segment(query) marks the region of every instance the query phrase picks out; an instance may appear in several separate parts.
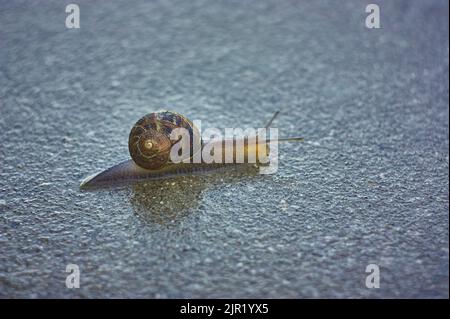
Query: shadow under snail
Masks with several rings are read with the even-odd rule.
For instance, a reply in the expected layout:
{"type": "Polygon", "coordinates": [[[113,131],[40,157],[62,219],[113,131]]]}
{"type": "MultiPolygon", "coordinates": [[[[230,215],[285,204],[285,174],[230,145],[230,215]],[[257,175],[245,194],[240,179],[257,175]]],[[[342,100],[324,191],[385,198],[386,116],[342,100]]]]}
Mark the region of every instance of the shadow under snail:
{"type": "MultiPolygon", "coordinates": [[[[180,175],[187,175],[234,168],[238,168],[243,165],[258,164],[259,155],[256,155],[257,162],[248,162],[247,152],[265,152],[265,156],[269,155],[269,145],[272,141],[268,139],[252,138],[245,137],[240,141],[236,138],[229,144],[230,140],[219,140],[203,141],[198,130],[191,121],[182,115],[171,111],[159,111],[146,115],[136,122],[130,132],[128,144],[131,159],[118,164],[102,172],[89,176],[82,181],[80,188],[114,185],[125,182],[168,178],[180,175]],[[170,139],[172,131],[177,128],[184,128],[190,137],[189,145],[190,149],[187,156],[180,162],[175,163],[171,161],[170,154],[172,147],[180,141],[170,139]],[[223,157],[220,163],[200,161],[201,162],[190,161],[195,155],[194,146],[196,142],[200,146],[197,152],[201,152],[206,145],[212,149],[221,148],[223,157]],[[228,153],[233,154],[233,163],[225,163],[224,157],[228,153]],[[237,163],[236,157],[244,155],[244,163],[237,163]],[[240,151],[234,146],[239,143],[245,147],[240,151]],[[245,152],[239,155],[238,152],[245,152]]],[[[303,141],[300,137],[278,139],[277,142],[294,141],[303,141]]],[[[276,112],[265,127],[269,128],[275,118],[280,112],[276,112]]]]}

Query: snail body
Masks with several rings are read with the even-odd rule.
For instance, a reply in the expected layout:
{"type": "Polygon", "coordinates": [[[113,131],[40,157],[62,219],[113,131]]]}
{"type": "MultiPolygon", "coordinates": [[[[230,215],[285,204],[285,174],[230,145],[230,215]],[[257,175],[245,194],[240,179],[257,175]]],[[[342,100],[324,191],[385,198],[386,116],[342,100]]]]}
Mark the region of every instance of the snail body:
{"type": "MultiPolygon", "coordinates": [[[[257,154],[263,152],[264,156],[268,156],[270,140],[257,138],[248,138],[228,140],[215,140],[204,143],[201,139],[199,131],[191,121],[179,113],[168,111],[160,111],[145,115],[134,124],[129,135],[128,146],[131,160],[120,163],[100,173],[88,177],[81,183],[80,187],[112,185],[127,181],[159,179],[188,174],[188,175],[231,168],[239,169],[247,164],[254,164],[249,162],[248,153],[257,154]],[[179,128],[184,129],[189,136],[189,152],[175,163],[170,158],[172,148],[180,139],[173,139],[174,130],[179,128]],[[222,155],[219,162],[204,162],[202,157],[200,162],[190,161],[194,156],[194,151],[202,152],[205,147],[216,150],[220,149],[222,155]],[[224,157],[227,153],[232,154],[233,162],[227,164],[224,157]],[[237,150],[234,145],[243,144],[243,149],[237,150]],[[244,158],[244,163],[238,163],[237,158],[244,158]],[[200,145],[200,149],[196,150],[194,145],[200,145]]],[[[284,138],[276,141],[301,141],[303,138],[284,138]]],[[[278,113],[277,111],[266,126],[268,128],[278,113]]]]}

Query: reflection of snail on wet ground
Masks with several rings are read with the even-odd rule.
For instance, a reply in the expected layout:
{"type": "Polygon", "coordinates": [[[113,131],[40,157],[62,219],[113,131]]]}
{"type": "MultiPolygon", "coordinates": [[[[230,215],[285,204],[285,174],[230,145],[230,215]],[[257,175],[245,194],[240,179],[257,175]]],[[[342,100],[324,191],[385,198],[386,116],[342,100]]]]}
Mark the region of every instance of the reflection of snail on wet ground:
{"type": "Polygon", "coordinates": [[[227,170],[227,174],[193,175],[180,175],[170,179],[154,180],[133,184],[131,188],[131,195],[129,199],[134,211],[143,221],[158,224],[171,225],[178,222],[191,213],[197,210],[203,199],[205,192],[209,193],[208,198],[213,192],[223,192],[223,185],[234,184],[244,181],[248,181],[258,176],[258,168],[253,165],[246,165],[244,166],[239,166],[240,169],[227,170]]]}
{"type": "MultiPolygon", "coordinates": [[[[216,172],[225,169],[235,169],[243,165],[259,164],[258,159],[262,156],[258,156],[258,152],[263,152],[265,157],[269,155],[270,145],[275,141],[265,138],[234,138],[230,143],[225,140],[214,140],[206,142],[201,140],[200,134],[192,122],[185,117],[177,113],[168,111],[161,111],[146,115],[133,126],[129,138],[129,149],[132,159],[116,165],[100,173],[89,177],[84,180],[80,187],[91,187],[107,185],[112,185],[123,182],[157,179],[162,179],[182,175],[188,175],[212,171],[216,172]],[[171,139],[171,133],[178,128],[182,128],[187,131],[190,139],[188,157],[179,162],[171,162],[171,150],[178,141],[171,139]],[[232,163],[220,162],[189,162],[190,158],[196,156],[194,145],[200,145],[200,151],[206,147],[212,149],[220,148],[222,155],[231,154],[233,158],[232,163]],[[256,154],[256,162],[250,162],[248,157],[250,153],[256,154]],[[237,161],[237,157],[244,156],[244,163],[237,161]],[[235,145],[244,145],[243,149],[239,150],[235,145]]],[[[277,139],[276,142],[291,141],[301,141],[303,138],[292,138],[277,139]]],[[[268,128],[278,113],[277,111],[266,126],[268,128]]]]}

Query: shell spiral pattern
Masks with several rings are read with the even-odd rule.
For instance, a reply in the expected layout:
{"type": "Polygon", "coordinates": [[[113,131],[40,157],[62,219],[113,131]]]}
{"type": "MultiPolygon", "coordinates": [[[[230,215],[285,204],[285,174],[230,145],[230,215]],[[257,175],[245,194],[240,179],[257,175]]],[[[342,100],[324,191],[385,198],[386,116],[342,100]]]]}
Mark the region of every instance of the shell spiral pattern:
{"type": "Polygon", "coordinates": [[[160,168],[170,162],[170,153],[172,145],[177,142],[170,139],[170,135],[174,129],[182,127],[188,131],[190,136],[190,151],[189,158],[193,153],[194,138],[197,136],[200,139],[198,131],[190,120],[178,113],[167,111],[161,111],[152,113],[146,115],[136,122],[131,131],[129,137],[129,151],[132,158],[137,165],[146,169],[155,170],[160,168]]]}

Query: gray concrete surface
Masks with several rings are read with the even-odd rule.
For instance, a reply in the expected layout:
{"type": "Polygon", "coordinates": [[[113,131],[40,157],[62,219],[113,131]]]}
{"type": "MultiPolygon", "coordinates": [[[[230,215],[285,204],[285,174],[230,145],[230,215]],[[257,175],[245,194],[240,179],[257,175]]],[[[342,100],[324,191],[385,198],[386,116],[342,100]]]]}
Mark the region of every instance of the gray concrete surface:
{"type": "Polygon", "coordinates": [[[136,1],[75,1],[81,8],[81,29],[65,29],[65,1],[0,1],[0,297],[143,297],[148,298],[199,297],[266,297],[277,298],[346,297],[448,297],[448,260],[449,84],[448,1],[377,1],[381,8],[381,29],[371,30],[364,27],[366,1],[136,1]],[[261,126],[276,109],[283,111],[276,123],[282,136],[304,135],[306,143],[282,145],[279,173],[272,176],[250,174],[223,174],[83,192],[78,189],[81,178],[128,158],[127,141],[130,128],[140,116],[163,107],[173,109],[212,127],[261,126]],[[374,262],[381,268],[381,288],[372,290],[365,288],[365,267],[374,262]],[[65,266],[71,262],[80,266],[81,289],[65,288],[65,266]]]}

